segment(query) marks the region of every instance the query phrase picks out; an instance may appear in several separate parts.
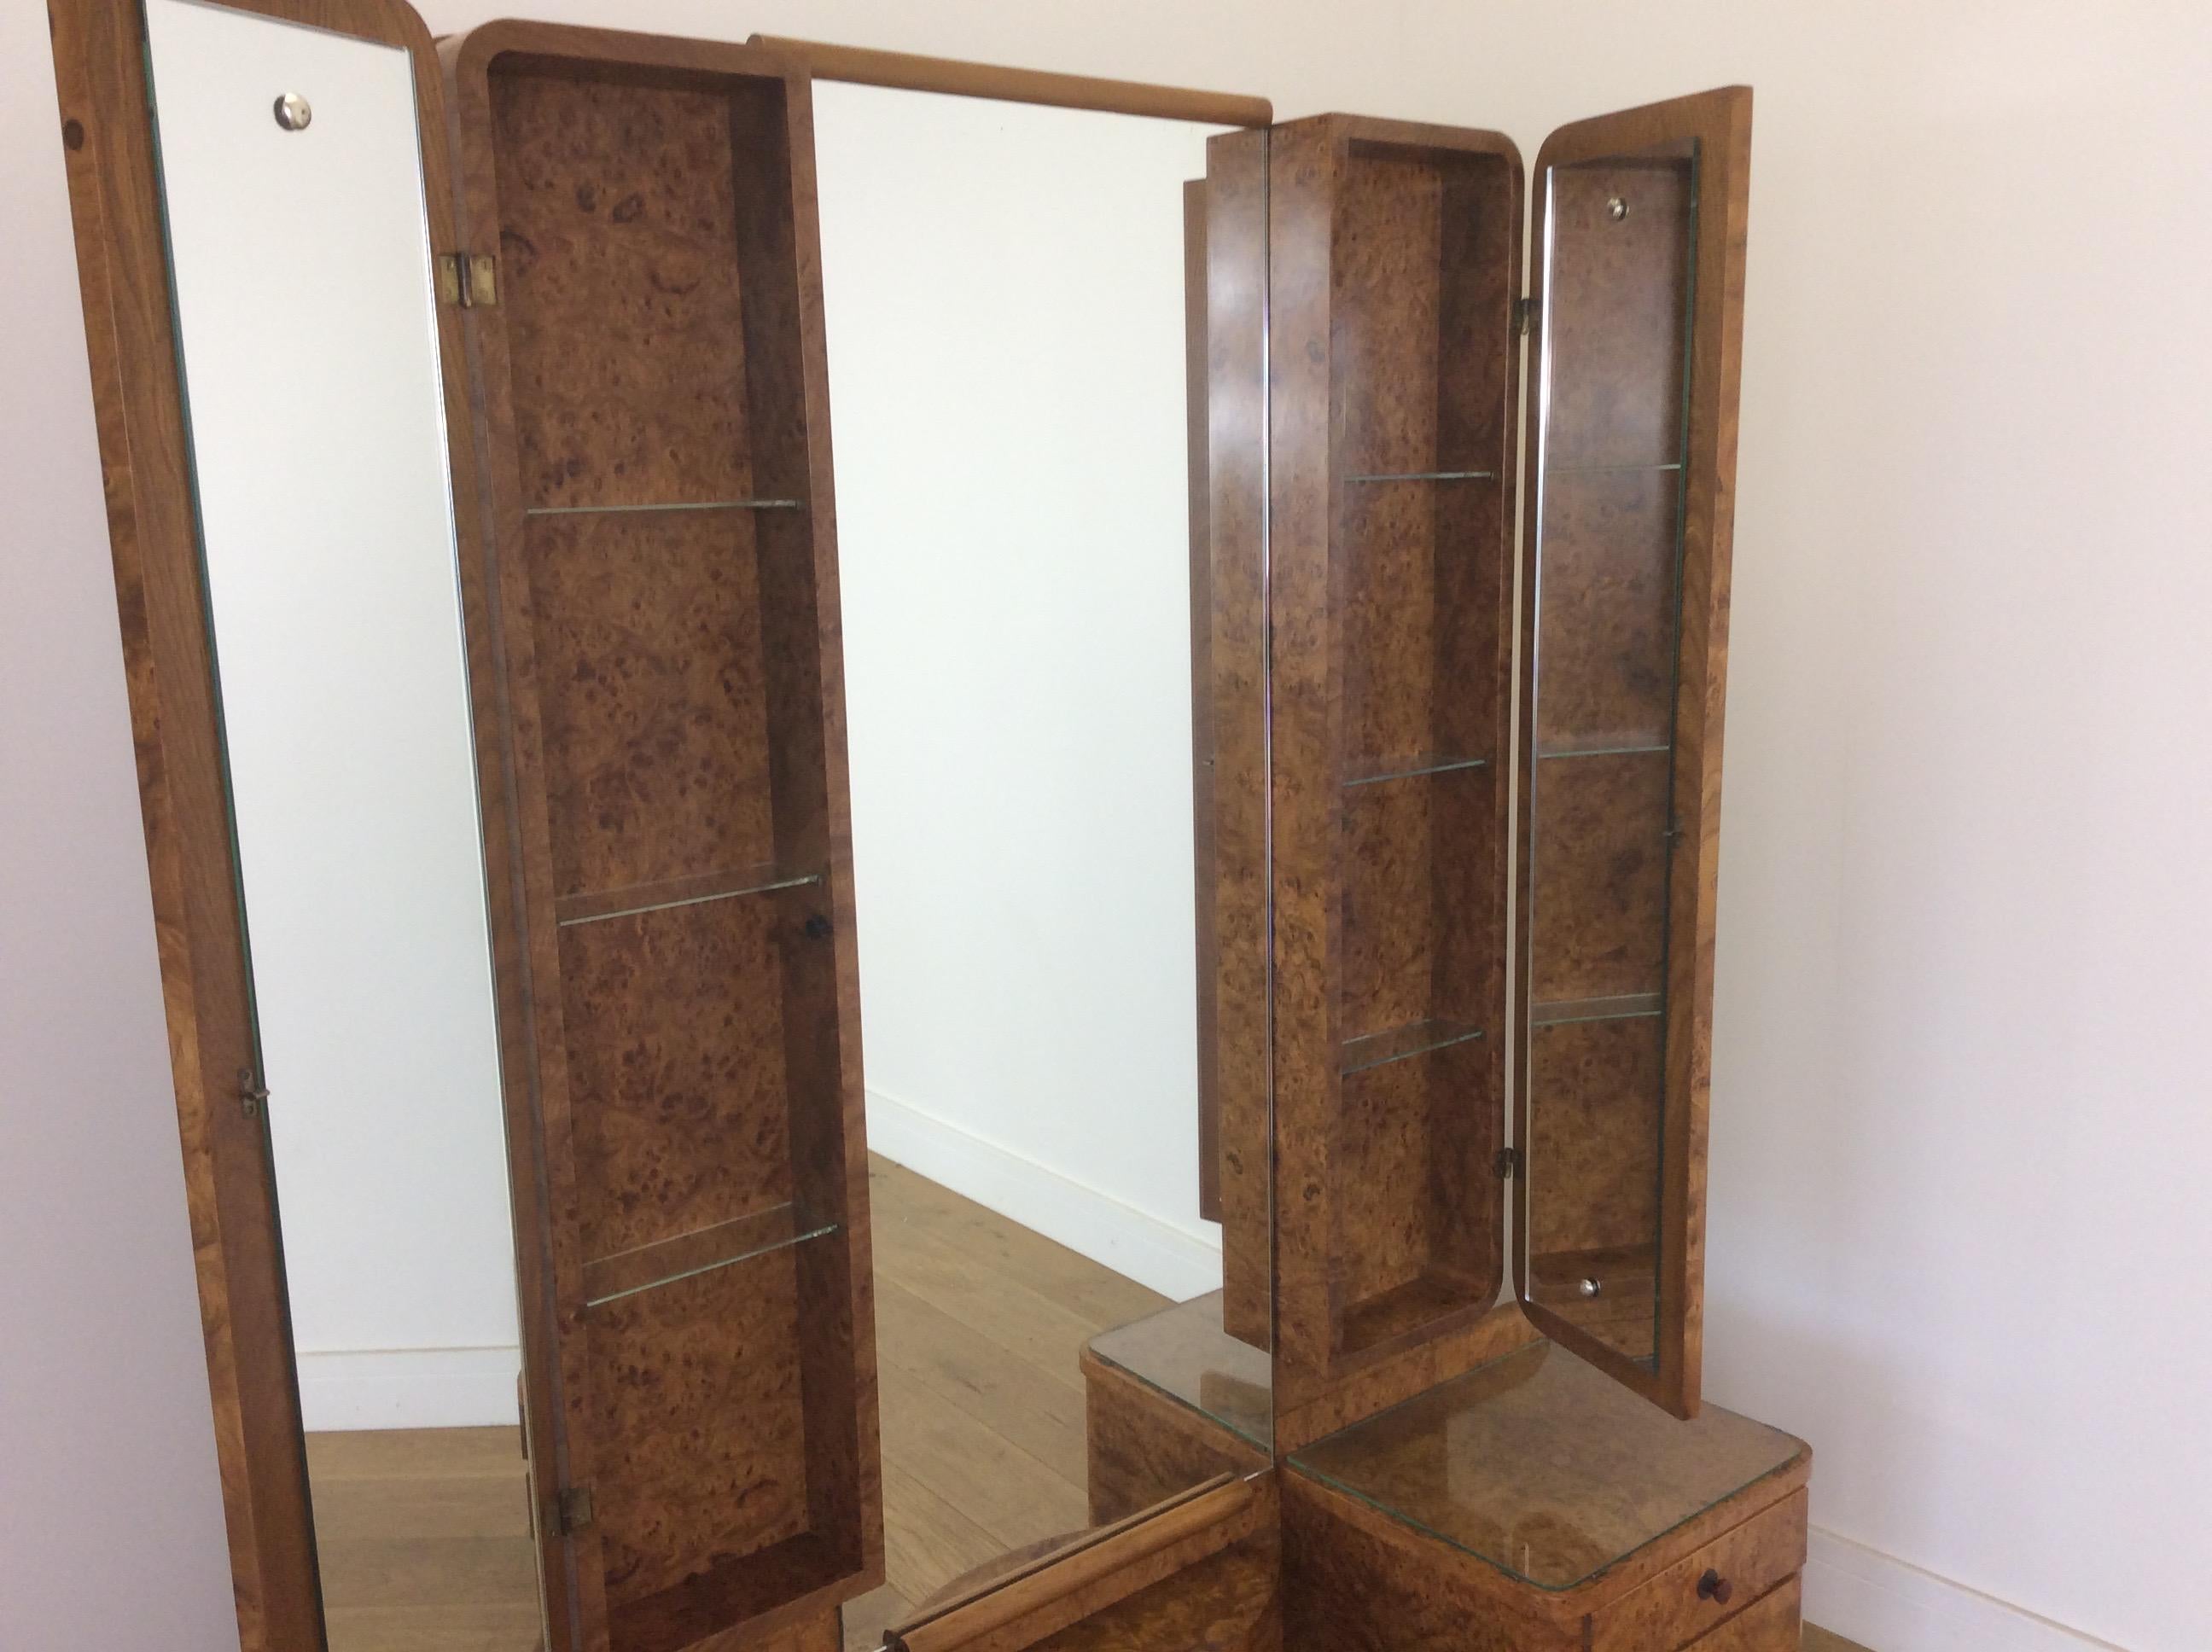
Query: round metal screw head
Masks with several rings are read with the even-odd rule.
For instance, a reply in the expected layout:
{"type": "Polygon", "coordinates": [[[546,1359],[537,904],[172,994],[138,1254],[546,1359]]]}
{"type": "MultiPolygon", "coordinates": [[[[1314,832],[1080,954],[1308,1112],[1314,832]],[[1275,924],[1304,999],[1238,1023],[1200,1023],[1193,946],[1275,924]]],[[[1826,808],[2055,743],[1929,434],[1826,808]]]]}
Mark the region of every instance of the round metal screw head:
{"type": "Polygon", "coordinates": [[[1623,220],[1629,215],[1629,205],[1623,197],[1614,196],[1608,198],[1607,204],[1607,211],[1609,218],[1615,222],[1623,220]]]}
{"type": "Polygon", "coordinates": [[[287,93],[276,99],[274,106],[274,116],[280,127],[288,131],[299,131],[308,126],[313,118],[312,107],[306,98],[296,93],[287,93]]]}
{"type": "Polygon", "coordinates": [[[1599,1281],[1594,1278],[1585,1277],[1579,1284],[1579,1294],[1585,1298],[1595,1298],[1601,1294],[1601,1286],[1599,1281]]]}

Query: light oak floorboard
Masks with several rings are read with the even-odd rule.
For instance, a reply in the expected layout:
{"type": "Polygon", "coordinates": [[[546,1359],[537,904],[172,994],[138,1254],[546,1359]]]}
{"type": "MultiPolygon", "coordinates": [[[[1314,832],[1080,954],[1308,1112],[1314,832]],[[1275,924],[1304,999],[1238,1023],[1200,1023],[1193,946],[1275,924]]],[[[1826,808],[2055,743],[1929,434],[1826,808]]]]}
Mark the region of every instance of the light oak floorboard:
{"type": "MultiPolygon", "coordinates": [[[[1163,1308],[1167,1298],[880,1157],[872,1162],[888,1581],[844,1608],[845,1644],[854,1652],[880,1646],[884,1631],[957,1577],[1018,1547],[1082,1526],[1085,1456],[1079,1351],[1093,1334],[1163,1308]]],[[[307,1445],[334,1652],[538,1652],[536,1582],[518,1430],[391,1430],[311,1436],[307,1445]]],[[[1869,1652],[1809,1625],[1803,1652],[1869,1652]]]]}

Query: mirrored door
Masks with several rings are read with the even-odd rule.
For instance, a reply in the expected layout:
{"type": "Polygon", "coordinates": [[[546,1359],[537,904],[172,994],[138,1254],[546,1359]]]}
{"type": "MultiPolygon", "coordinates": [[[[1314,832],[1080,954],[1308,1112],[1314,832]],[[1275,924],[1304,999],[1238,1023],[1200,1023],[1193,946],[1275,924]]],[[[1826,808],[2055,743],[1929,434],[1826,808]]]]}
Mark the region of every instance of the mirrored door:
{"type": "Polygon", "coordinates": [[[258,1122],[282,1227],[284,1303],[322,1610],[332,1648],[380,1646],[434,1632],[462,1588],[482,1634],[527,1648],[545,1636],[520,1403],[520,1351],[486,826],[477,738],[464,585],[417,93],[419,58],[405,39],[376,39],[188,0],[149,0],[146,59],[200,562],[255,1049],[231,1101],[258,1122]]]}
{"type": "Polygon", "coordinates": [[[1523,578],[1520,1083],[1522,1297],[1538,1327],[1685,1417],[1698,1410],[1713,923],[1750,97],[1735,88],[1571,125],[1549,139],[1535,167],[1528,555],[1523,578]]]}

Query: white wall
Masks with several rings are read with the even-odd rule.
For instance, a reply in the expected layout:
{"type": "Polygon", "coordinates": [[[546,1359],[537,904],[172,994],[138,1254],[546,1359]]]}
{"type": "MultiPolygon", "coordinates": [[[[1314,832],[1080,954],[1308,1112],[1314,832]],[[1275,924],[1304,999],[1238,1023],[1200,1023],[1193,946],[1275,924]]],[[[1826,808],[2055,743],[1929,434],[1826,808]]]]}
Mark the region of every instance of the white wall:
{"type": "Polygon", "coordinates": [[[1219,1286],[1218,1231],[1198,1219],[1182,180],[1204,175],[1206,129],[1183,124],[831,84],[817,89],[816,125],[833,416],[870,1138],[876,1150],[1179,1298],[1219,1286]]]}
{"type": "MultiPolygon", "coordinates": [[[[1469,8],[1442,0],[1138,0],[1085,7],[762,0],[738,21],[720,0],[644,0],[623,10],[627,26],[729,36],[750,28],[1270,94],[1285,117],[1330,107],[1504,127],[1530,155],[1550,127],[1582,114],[1737,78],[1758,87],[1717,1031],[1706,1383],[1712,1397],[1790,1425],[1816,1445],[1814,1614],[1887,1652],[2080,1645],[1984,1595],[2138,1652],[2192,1652],[2212,1619],[2212,1578],[2193,1557],[2212,1520],[2212,1413],[2203,1402],[2212,1145],[2203,1012],[2212,888],[2197,842],[2212,796],[2212,754],[2195,723],[2212,698],[2205,389],[2212,351],[2212,172],[2203,162],[2212,15],[2189,3],[1760,6],[1729,0],[1469,8]]],[[[98,1643],[54,1630],[93,1592],[118,1644],[203,1645],[222,1576],[197,1366],[131,799],[44,52],[21,46],[0,58],[12,159],[10,418],[34,438],[2,449],[12,532],[51,519],[33,548],[35,661],[9,648],[5,668],[69,690],[37,700],[40,789],[7,794],[3,865],[39,865],[38,906],[11,899],[8,962],[96,1042],[8,1034],[8,1212],[53,1260],[5,1346],[9,1509],[58,1510],[7,1552],[11,1625],[31,1648],[98,1643]],[[107,1428],[76,1452],[97,1382],[126,1382],[128,1444],[107,1428]],[[60,1127],[44,1098],[67,1094],[106,1140],[60,1127]]],[[[538,15],[606,21],[605,0],[548,0],[538,15]]],[[[486,1],[428,9],[441,30],[492,15],[486,1]]]]}
{"type": "Polygon", "coordinates": [[[43,8],[13,4],[0,17],[0,1643],[27,1652],[134,1647],[208,1652],[237,1644],[114,599],[43,8]]]}

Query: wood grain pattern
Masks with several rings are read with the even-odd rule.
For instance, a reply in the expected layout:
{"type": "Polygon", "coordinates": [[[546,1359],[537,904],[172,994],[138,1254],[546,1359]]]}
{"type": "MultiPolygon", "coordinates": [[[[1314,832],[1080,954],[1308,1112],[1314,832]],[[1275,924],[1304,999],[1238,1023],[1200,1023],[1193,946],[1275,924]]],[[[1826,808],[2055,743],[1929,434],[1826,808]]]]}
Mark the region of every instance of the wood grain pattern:
{"type": "Polygon", "coordinates": [[[1090,1520],[1097,1525],[1120,1521],[1224,1473],[1244,1476],[1267,1469],[1273,1459],[1265,1452],[1217,1422],[1086,1350],[1081,1366],[1086,1390],[1087,1492],[1090,1520]]]}
{"type": "Polygon", "coordinates": [[[1668,759],[1661,752],[1590,756],[1545,762],[1535,781],[1529,984],[1530,1005],[1659,992],[1663,986],[1668,931],[1666,880],[1669,846],[1668,759]]]}
{"type": "Polygon", "coordinates": [[[807,1529],[807,1475],[798,1343],[798,1275],[793,1252],[785,1249],[629,1296],[591,1310],[596,1433],[624,1447],[604,1461],[596,1490],[610,1606],[615,1609],[676,1588],[696,1573],[738,1559],[807,1529]]]}
{"type": "Polygon", "coordinates": [[[532,518],[525,539],[539,667],[556,876],[560,896],[576,896],[775,860],[757,533],[750,512],[532,518]]]}
{"type": "Polygon", "coordinates": [[[1663,745],[1670,737],[1674,679],[1674,569],[1679,478],[1674,471],[1629,470],[1553,473],[1545,480],[1542,556],[1546,585],[1537,623],[1542,677],[1534,731],[1536,753],[1663,745]]]}
{"type": "MultiPolygon", "coordinates": [[[[1282,1477],[1285,1647],[1292,1652],[1426,1652],[1442,1645],[1486,1652],[1587,1652],[1603,1622],[1616,1621],[1622,1606],[1657,1580],[1687,1575],[1692,1600],[1697,1577],[1717,1562],[1751,1568],[1763,1576],[1789,1548],[1788,1532],[1802,1510],[1802,1471],[1772,1476],[1666,1534],[1577,1588],[1561,1592],[1533,1588],[1474,1556],[1440,1542],[1360,1500],[1291,1470],[1282,1477]]],[[[1737,1613],[1715,1633],[1771,1633],[1770,1611],[1739,1594],[1724,1609],[1708,1609],[1705,1623],[1717,1623],[1727,1609],[1737,1613]]],[[[1623,1648],[1674,1649],[1690,1643],[1663,1638],[1612,1643],[1623,1648]]],[[[1791,1592],[1789,1622],[1793,1637],[1797,1627],[1794,1576],[1780,1588],[1791,1592]]],[[[1767,1643],[1753,1638],[1743,1643],[1764,1652],[1767,1643]]]]}
{"type": "Polygon", "coordinates": [[[1729,1617],[1796,1576],[1807,1558],[1808,1493],[1802,1488],[1763,1509],[1610,1606],[1590,1613],[1589,1652],[1644,1652],[1647,1648],[1680,1646],[1707,1634],[1729,1617]],[[1700,1582],[1711,1573],[1729,1594],[1725,1601],[1700,1582]]]}
{"type": "MultiPolygon", "coordinates": [[[[1648,1365],[1629,1359],[1538,1303],[1528,1306],[1532,1321],[1632,1388],[1685,1418],[1698,1410],[1712,967],[1752,94],[1740,86],[1599,118],[1555,131],[1538,155],[1536,199],[1536,244],[1547,245],[1548,211],[1559,212],[1553,272],[1535,269],[1531,293],[1540,316],[1534,371],[1564,380],[1552,386],[1555,431],[1528,449],[1524,489],[1531,499],[1549,484],[1545,465],[1680,462],[1680,548],[1673,662],[1672,745],[1662,818],[1671,847],[1663,856],[1665,1042],[1656,1360],[1648,1365]],[[1695,241],[1681,243],[1683,157],[1695,153],[1695,241]],[[1687,272],[1689,346],[1685,381],[1679,340],[1687,272]],[[1546,367],[1555,337],[1565,341],[1573,368],[1546,367]]],[[[1617,534],[1618,588],[1594,594],[1587,610],[1626,636],[1642,625],[1656,526],[1650,513],[1587,511],[1569,506],[1570,562],[1585,572],[1595,567],[1595,534],[1617,534]]],[[[1524,789],[1521,820],[1523,987],[1543,965],[1532,950],[1543,926],[1547,845],[1531,841],[1532,807],[1556,821],[1559,771],[1609,760],[1583,757],[1540,763],[1535,787],[1524,789]]],[[[1529,1139],[1532,1050],[1546,1031],[1516,1028],[1521,1139],[1529,1139]]],[[[1523,677],[1519,755],[1526,774],[1538,749],[1539,680],[1523,677]]],[[[1540,652],[1536,592],[1547,580],[1523,578],[1523,670],[1533,673],[1540,652]]],[[[1625,678],[1568,692],[1569,704],[1617,702],[1625,678]]],[[[1601,880],[1640,892],[1649,874],[1625,865],[1604,868],[1601,880]]],[[[1578,944],[1565,956],[1626,971],[1626,954],[1600,960],[1606,947],[1578,944]]],[[[1528,1230],[1534,1178],[1517,1191],[1519,1222],[1528,1230]]],[[[1590,734],[1548,727],[1540,739],[1590,734]]],[[[1536,987],[1522,993],[1524,1005],[1547,996],[1536,987]]]]}
{"type": "Polygon", "coordinates": [[[1271,1345],[1273,1321],[1269,916],[1269,686],[1267,673],[1267,133],[1240,131],[1208,139],[1206,187],[1207,476],[1210,748],[1215,762],[1212,793],[1213,1079],[1218,1142],[1215,1170],[1223,1233],[1224,1324],[1231,1334],[1262,1350],[1271,1345]]]}
{"type": "MultiPolygon", "coordinates": [[[[145,94],[143,21],[138,8],[56,0],[48,8],[162,983],[233,1582],[243,1652],[311,1652],[325,1644],[265,1124],[237,1106],[239,1079],[255,1062],[189,477],[188,436],[177,370],[155,145],[145,94]]],[[[415,77],[430,247],[435,254],[457,246],[438,69],[427,29],[403,0],[240,0],[238,9],[378,41],[405,51],[415,77]]],[[[478,752],[497,1004],[517,1199],[519,1255],[532,1254],[538,1195],[527,1134],[513,1127],[527,1108],[520,1052],[528,1041],[507,897],[512,847],[499,825],[507,798],[499,756],[486,742],[478,752]]],[[[460,321],[447,310],[438,316],[465,637],[477,710],[483,716],[490,632],[460,321]]],[[[546,1322],[526,1303],[521,1330],[527,1347],[545,1346],[546,1322]]],[[[532,1390],[532,1427],[546,1418],[547,1396],[532,1390]]]]}
{"type": "Polygon", "coordinates": [[[1694,1652],[1800,1652],[1801,1644],[1812,1652],[1813,1643],[1805,1639],[1802,1619],[1802,1577],[1793,1576],[1750,1608],[1693,1643],[1694,1652]]]}
{"type": "Polygon", "coordinates": [[[980,64],[962,60],[836,45],[789,37],[755,33],[750,44],[785,53],[805,64],[814,78],[936,93],[1223,125],[1266,127],[1273,118],[1272,105],[1261,98],[980,64]]]}
{"type": "Polygon", "coordinates": [[[805,76],[776,55],[711,43],[531,24],[491,24],[445,43],[471,239],[501,249],[501,305],[471,311],[507,635],[502,724],[518,774],[546,1177],[554,1188],[550,1265],[526,1283],[557,1303],[567,1470],[612,1485],[642,1524],[603,1520],[570,1540],[585,1645],[640,1650],[793,1634],[882,1581],[882,1529],[834,528],[809,103],[805,76]],[[673,1236],[692,1216],[725,1220],[775,1194],[836,1234],[586,1311],[583,1273],[605,1224],[613,1242],[673,1236]],[[709,881],[758,864],[803,869],[820,880],[786,892],[557,927],[646,887],[709,881]],[[767,1418],[754,1448],[692,1441],[696,1461],[647,1414],[658,1383],[665,1405],[749,1397],[767,1418]],[[533,509],[722,504],[757,493],[794,507],[530,516],[533,509]],[[752,1485],[754,1515],[682,1513],[686,1498],[752,1485]],[[705,1315],[697,1303],[775,1269],[776,1291],[705,1315]]]}
{"type": "Polygon", "coordinates": [[[1530,1133],[1526,1149],[1532,1194],[1527,1242],[1533,1258],[1560,1252],[1656,1245],[1659,1212],[1658,1140],[1663,1087],[1662,1024],[1656,1016],[1553,1024],[1539,1029],[1533,1041],[1530,1133]]]}
{"type": "MultiPolygon", "coordinates": [[[[1501,1130],[1502,1053],[1494,1039],[1344,1078],[1345,1041],[1436,1017],[1499,1024],[1506,835],[1503,779],[1470,768],[1346,787],[1396,760],[1424,754],[1492,758],[1506,746],[1508,519],[1498,480],[1510,471],[1516,387],[1510,313],[1518,264],[1519,160],[1498,135],[1332,116],[1282,125],[1270,137],[1271,591],[1273,733],[1278,1412],[1332,1416],[1340,1388],[1364,1367],[1433,1371],[1425,1340],[1459,1350],[1495,1297],[1504,1203],[1476,1195],[1501,1130]]],[[[1383,1405],[1403,1395],[1388,1381],[1360,1387],[1383,1405]]]]}
{"type": "Polygon", "coordinates": [[[574,1144],[585,1264],[742,1218],[793,1200],[789,1085],[785,1066],[777,932],[804,919],[779,899],[742,897],[574,926],[562,932],[562,984],[573,1080],[592,1104],[577,1114],[574,1144]]]}
{"type": "Polygon", "coordinates": [[[1099,1610],[1035,1643],[1036,1652],[1282,1652],[1279,1540],[1274,1530],[1265,1530],[1202,1560],[1182,1567],[1152,1585],[1099,1610]]]}
{"type": "Polygon", "coordinates": [[[1268,1528],[1277,1519],[1273,1475],[1254,1479],[1224,1475],[1083,1538],[894,1628],[888,1643],[898,1652],[1020,1652],[1268,1528]]]}

